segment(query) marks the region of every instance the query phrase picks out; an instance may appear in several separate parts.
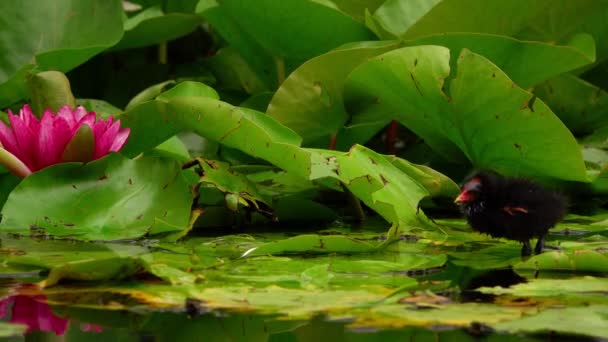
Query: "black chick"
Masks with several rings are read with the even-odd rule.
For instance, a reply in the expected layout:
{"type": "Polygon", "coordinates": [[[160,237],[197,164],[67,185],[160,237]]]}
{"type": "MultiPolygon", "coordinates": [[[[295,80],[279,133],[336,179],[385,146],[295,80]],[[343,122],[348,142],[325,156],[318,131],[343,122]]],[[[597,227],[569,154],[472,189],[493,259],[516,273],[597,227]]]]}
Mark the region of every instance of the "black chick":
{"type": "Polygon", "coordinates": [[[559,193],[548,190],[530,180],[519,178],[507,178],[490,171],[480,171],[467,178],[461,188],[461,192],[455,200],[466,217],[473,230],[491,235],[493,237],[501,237],[522,242],[522,256],[527,256],[531,254],[531,246],[529,240],[533,238],[538,238],[534,253],[539,254],[543,250],[545,237],[549,229],[561,220],[565,213],[567,205],[567,199],[559,193]]]}

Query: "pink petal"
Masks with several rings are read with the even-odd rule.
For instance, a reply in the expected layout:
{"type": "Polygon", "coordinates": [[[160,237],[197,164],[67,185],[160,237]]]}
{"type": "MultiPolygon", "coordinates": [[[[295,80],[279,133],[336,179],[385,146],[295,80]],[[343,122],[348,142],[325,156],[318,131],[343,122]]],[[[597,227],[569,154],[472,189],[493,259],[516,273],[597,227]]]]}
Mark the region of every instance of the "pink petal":
{"type": "Polygon", "coordinates": [[[22,160],[31,170],[37,170],[37,138],[36,134],[32,130],[21,118],[13,115],[9,115],[9,120],[21,155],[17,157],[22,160]]]}
{"type": "Polygon", "coordinates": [[[111,124],[101,135],[96,135],[94,131],[95,143],[95,148],[94,159],[100,158],[108,154],[113,143],[116,138],[118,133],[120,129],[120,122],[118,121],[112,124],[112,117],[108,118],[108,124],[111,124]]]}
{"type": "MultiPolygon", "coordinates": [[[[86,110],[83,106],[78,106],[77,108],[72,111],[73,116],[76,122],[79,122],[86,114],[87,116],[87,112],[86,110]]],[[[88,114],[94,113],[93,112],[89,113],[88,114]]]]}
{"type": "Polygon", "coordinates": [[[20,111],[19,116],[28,127],[33,131],[37,131],[37,130],[39,126],[39,122],[37,118],[33,113],[31,110],[30,106],[26,104],[20,111]]]}
{"type": "Polygon", "coordinates": [[[78,126],[85,124],[92,128],[96,120],[96,113],[92,112],[90,112],[80,119],[78,123],[78,126]]]}
{"type": "MultiPolygon", "coordinates": [[[[122,128],[118,133],[111,146],[109,151],[116,152],[121,151],[119,150],[123,147],[127,140],[130,134],[130,129],[128,128],[122,128]]],[[[117,121],[118,124],[121,121],[117,121]]]]}
{"type": "MultiPolygon", "coordinates": [[[[7,126],[4,122],[0,121],[0,142],[4,148],[17,157],[21,159],[21,153],[12,130],[7,126]]],[[[9,110],[9,116],[13,116],[12,112],[9,110]]]]}
{"type": "Polygon", "coordinates": [[[102,119],[100,119],[94,123],[92,127],[93,131],[93,134],[96,140],[103,135],[103,133],[107,130],[108,126],[108,122],[107,122],[102,119]]]}
{"type": "Polygon", "coordinates": [[[55,164],[60,163],[63,152],[73,135],[66,120],[60,117],[56,116],[49,112],[45,112],[42,117],[40,131],[38,138],[38,165],[40,169],[55,164]]]}
{"type": "Polygon", "coordinates": [[[57,116],[63,118],[66,122],[67,123],[70,130],[75,131],[77,130],[77,126],[78,120],[77,121],[73,113],[73,112],[69,106],[62,106],[57,113],[57,116]]]}

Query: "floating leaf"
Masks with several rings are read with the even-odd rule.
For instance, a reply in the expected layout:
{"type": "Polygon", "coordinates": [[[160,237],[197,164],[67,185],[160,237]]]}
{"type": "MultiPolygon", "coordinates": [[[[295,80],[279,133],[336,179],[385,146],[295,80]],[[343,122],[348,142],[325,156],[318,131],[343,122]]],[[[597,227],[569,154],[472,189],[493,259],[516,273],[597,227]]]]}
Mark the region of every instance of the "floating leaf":
{"type": "Polygon", "coordinates": [[[561,271],[584,272],[608,272],[608,256],[593,250],[577,250],[565,252],[560,251],[546,252],[535,256],[524,262],[518,264],[514,266],[517,271],[533,270],[534,271],[561,271]]]}
{"type": "Polygon", "coordinates": [[[552,331],[570,334],[576,334],[601,338],[608,338],[608,305],[588,305],[583,307],[555,308],[550,308],[543,311],[538,314],[530,316],[525,316],[520,319],[500,323],[495,325],[496,329],[513,333],[538,332],[547,332],[552,331]]]}
{"type": "Polygon", "coordinates": [[[243,254],[243,257],[249,257],[263,255],[277,255],[297,253],[319,253],[323,254],[334,253],[356,253],[371,252],[378,249],[380,244],[373,245],[366,242],[357,240],[343,236],[322,235],[310,234],[300,235],[280,241],[272,242],[250,249],[243,254]]]}
{"type": "Polygon", "coordinates": [[[17,233],[26,235],[47,234],[60,237],[71,237],[87,240],[114,240],[140,237],[146,234],[181,231],[187,228],[192,198],[187,184],[181,173],[180,166],[175,162],[153,158],[143,158],[136,160],[128,160],[117,153],[84,165],[77,163],[59,164],[37,172],[23,180],[9,196],[2,210],[3,218],[0,229],[5,232],[17,233]]]}
{"type": "Polygon", "coordinates": [[[507,294],[524,297],[567,296],[576,293],[604,293],[608,287],[608,279],[586,276],[586,277],[566,279],[536,279],[530,282],[517,284],[508,288],[498,287],[482,287],[476,290],[483,293],[488,293],[500,295],[507,294]]]}

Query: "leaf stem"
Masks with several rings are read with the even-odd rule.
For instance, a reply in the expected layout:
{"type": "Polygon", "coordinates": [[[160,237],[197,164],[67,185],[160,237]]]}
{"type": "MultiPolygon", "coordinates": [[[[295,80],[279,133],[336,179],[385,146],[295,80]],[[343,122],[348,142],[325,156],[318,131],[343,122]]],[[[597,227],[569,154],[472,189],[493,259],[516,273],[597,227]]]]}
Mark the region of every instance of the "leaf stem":
{"type": "Polygon", "coordinates": [[[361,223],[365,221],[366,216],[361,204],[360,200],[349,190],[345,184],[342,184],[342,187],[348,199],[350,207],[353,211],[353,215],[357,223],[361,223]]]}
{"type": "Polygon", "coordinates": [[[395,120],[392,120],[387,129],[386,138],[386,148],[387,154],[393,155],[396,154],[396,146],[395,146],[398,134],[399,123],[395,120]]]}
{"type": "Polygon", "coordinates": [[[167,64],[168,62],[167,42],[163,42],[158,45],[158,60],[159,64],[167,64]]]}
{"type": "Polygon", "coordinates": [[[335,150],[336,148],[337,139],[336,138],[336,134],[331,134],[330,139],[328,146],[328,149],[331,150],[335,150]]]}

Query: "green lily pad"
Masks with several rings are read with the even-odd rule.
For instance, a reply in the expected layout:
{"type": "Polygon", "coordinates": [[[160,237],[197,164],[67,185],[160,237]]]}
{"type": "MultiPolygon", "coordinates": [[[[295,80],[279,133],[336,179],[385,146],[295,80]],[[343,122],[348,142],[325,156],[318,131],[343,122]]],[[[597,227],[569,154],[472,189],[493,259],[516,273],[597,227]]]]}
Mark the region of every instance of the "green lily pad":
{"type": "Polygon", "coordinates": [[[521,319],[498,323],[494,327],[498,330],[507,331],[513,333],[538,332],[547,332],[552,331],[571,334],[577,334],[602,338],[608,338],[608,305],[590,305],[583,307],[555,308],[545,310],[535,315],[522,317],[521,319]],[[580,319],[572,319],[575,317],[580,319]]]}
{"type": "Polygon", "coordinates": [[[276,255],[296,253],[356,253],[371,252],[378,249],[381,243],[376,244],[376,245],[343,236],[338,236],[326,235],[322,236],[314,234],[300,235],[280,241],[271,242],[251,249],[244,253],[242,257],[250,257],[262,255],[276,255]]]}
{"type": "Polygon", "coordinates": [[[602,253],[592,250],[575,250],[573,251],[558,251],[546,252],[535,256],[524,262],[518,264],[514,266],[517,271],[525,271],[529,270],[538,271],[560,271],[583,272],[608,272],[608,256],[602,253]]]}
{"type": "Polygon", "coordinates": [[[112,154],[107,157],[87,164],[71,163],[55,165],[35,173],[23,180],[10,194],[2,210],[3,219],[0,225],[2,231],[27,235],[50,235],[60,237],[70,237],[87,240],[113,240],[135,238],[148,234],[155,234],[181,231],[187,228],[192,198],[187,183],[182,175],[180,166],[175,162],[153,158],[143,158],[136,160],[129,160],[118,154],[112,154]]]}
{"type": "Polygon", "coordinates": [[[587,276],[586,277],[567,279],[535,279],[530,282],[517,284],[508,288],[496,287],[483,287],[476,290],[480,292],[500,295],[507,294],[524,297],[536,297],[569,295],[575,293],[604,293],[608,287],[608,280],[604,278],[599,278],[587,276]]]}

